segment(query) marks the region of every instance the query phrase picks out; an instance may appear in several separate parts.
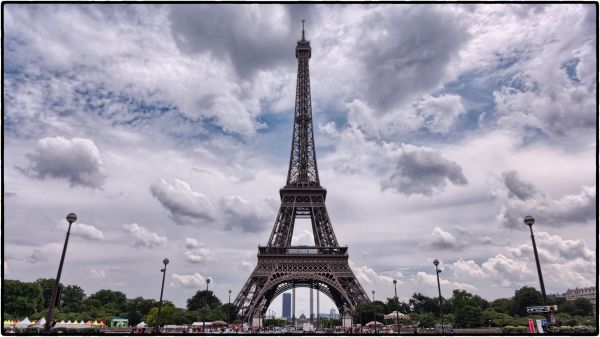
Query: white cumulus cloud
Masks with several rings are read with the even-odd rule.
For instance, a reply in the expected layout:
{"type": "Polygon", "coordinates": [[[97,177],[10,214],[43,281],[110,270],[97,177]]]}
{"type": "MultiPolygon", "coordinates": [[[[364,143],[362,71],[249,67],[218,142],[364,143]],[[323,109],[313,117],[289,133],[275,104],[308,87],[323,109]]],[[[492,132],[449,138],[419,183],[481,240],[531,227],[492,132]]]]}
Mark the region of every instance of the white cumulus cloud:
{"type": "MultiPolygon", "coordinates": [[[[180,288],[197,289],[206,286],[206,278],[199,273],[187,274],[180,274],[174,273],[170,276],[172,277],[172,282],[170,282],[171,287],[180,288]]],[[[212,278],[208,278],[209,279],[213,282],[212,278]]]]}
{"type": "MultiPolygon", "coordinates": [[[[75,222],[77,223],[72,224],[71,229],[71,235],[76,236],[92,241],[104,241],[104,236],[103,232],[93,225],[91,225],[75,222]]],[[[68,228],[68,224],[65,224],[62,220],[58,227],[65,230],[68,228]]]]}
{"type": "Polygon", "coordinates": [[[39,140],[36,148],[33,152],[26,155],[31,165],[23,170],[29,176],[40,179],[48,178],[55,178],[66,179],[72,187],[77,185],[86,187],[99,188],[104,184],[106,177],[104,166],[99,150],[91,139],[74,138],[70,140],[59,136],[60,137],[47,137],[39,140]]]}
{"type": "Polygon", "coordinates": [[[164,244],[167,242],[167,237],[161,236],[154,232],[151,232],[145,228],[141,226],[136,223],[131,224],[126,224],[122,225],[123,230],[130,234],[134,239],[134,246],[139,247],[155,248],[164,244]]]}
{"type": "Polygon", "coordinates": [[[177,179],[170,183],[164,179],[160,179],[157,183],[153,184],[150,189],[152,194],[170,214],[175,223],[181,225],[204,225],[209,224],[215,220],[215,210],[209,198],[202,193],[194,191],[187,182],[177,179]]]}
{"type": "Polygon", "coordinates": [[[535,217],[536,223],[545,225],[546,226],[561,227],[588,222],[594,220],[596,213],[596,188],[593,186],[584,186],[578,194],[567,194],[558,199],[552,199],[544,195],[538,194],[536,197],[525,200],[515,199],[510,199],[505,202],[498,217],[503,226],[510,228],[518,228],[524,226],[523,219],[527,214],[535,217]]]}

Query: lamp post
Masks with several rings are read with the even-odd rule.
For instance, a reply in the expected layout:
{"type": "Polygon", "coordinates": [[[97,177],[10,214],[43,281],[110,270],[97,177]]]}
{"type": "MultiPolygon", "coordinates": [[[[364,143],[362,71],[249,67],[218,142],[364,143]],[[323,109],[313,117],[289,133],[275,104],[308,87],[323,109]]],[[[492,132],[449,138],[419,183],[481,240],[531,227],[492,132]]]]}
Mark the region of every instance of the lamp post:
{"type": "MultiPolygon", "coordinates": [[[[533,247],[536,264],[540,285],[541,290],[543,298],[543,302],[544,306],[547,306],[547,298],[545,290],[541,268],[538,255],[536,244],[533,232],[532,227],[536,220],[531,216],[524,216],[524,223],[528,226],[530,230],[533,247]]],[[[545,313],[548,323],[550,323],[550,318],[548,313],[545,313]]]]}
{"type": "Polygon", "coordinates": [[[77,219],[76,213],[69,213],[66,217],[66,219],[69,224],[64,244],[60,262],[58,271],[54,286],[53,288],[52,295],[49,305],[47,320],[44,328],[48,331],[51,328],[52,316],[55,303],[57,301],[57,297],[64,260],[69,239],[71,226],[77,219]]]}
{"type": "MultiPolygon", "coordinates": [[[[205,302],[205,310],[208,306],[208,289],[210,281],[210,279],[207,279],[206,281],[206,285],[205,302]]],[[[204,315],[203,320],[203,333],[205,333],[205,325],[206,315],[204,315]]]]}
{"type": "Polygon", "coordinates": [[[396,304],[396,315],[397,321],[396,319],[397,324],[397,328],[396,333],[399,333],[399,303],[397,295],[397,290],[396,283],[397,285],[397,280],[394,279],[393,281],[394,287],[395,296],[396,304]]]}
{"type": "Polygon", "coordinates": [[[442,327],[442,334],[444,334],[444,328],[443,315],[442,300],[440,284],[439,277],[439,273],[441,273],[441,269],[440,271],[438,267],[439,263],[440,262],[436,259],[434,259],[433,263],[435,267],[436,271],[437,280],[439,296],[440,314],[441,323],[442,327]]]}
{"type": "MultiPolygon", "coordinates": [[[[228,306],[227,317],[227,326],[229,326],[229,323],[231,314],[231,310],[230,306],[228,306]]],[[[228,290],[228,304],[231,304],[230,299],[232,290],[228,290]]]]}
{"type": "MultiPolygon", "coordinates": [[[[377,312],[373,311],[374,317],[374,321],[375,325],[374,332],[376,335],[377,331],[377,326],[376,313],[377,312]]],[[[375,292],[376,291],[372,290],[372,296],[373,300],[372,300],[374,303],[375,299],[375,292]]]]}
{"type": "Polygon", "coordinates": [[[164,268],[160,270],[163,274],[160,296],[157,315],[156,320],[156,324],[155,331],[158,335],[160,332],[160,315],[162,306],[162,302],[164,286],[165,277],[166,271],[166,267],[169,262],[170,261],[166,258],[163,260],[164,268]]]}

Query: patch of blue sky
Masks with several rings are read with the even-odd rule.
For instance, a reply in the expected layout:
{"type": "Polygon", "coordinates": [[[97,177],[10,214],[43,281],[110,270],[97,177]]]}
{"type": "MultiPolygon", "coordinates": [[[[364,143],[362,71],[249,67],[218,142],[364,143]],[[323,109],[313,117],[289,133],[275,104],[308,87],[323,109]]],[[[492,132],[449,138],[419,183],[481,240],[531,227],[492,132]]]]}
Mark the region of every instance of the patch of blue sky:
{"type": "Polygon", "coordinates": [[[213,138],[215,134],[221,134],[222,130],[218,127],[200,118],[191,118],[175,108],[167,114],[163,115],[158,118],[151,121],[151,126],[164,132],[171,139],[176,142],[179,146],[192,148],[213,138]]]}
{"type": "Polygon", "coordinates": [[[541,129],[537,127],[531,126],[523,126],[520,133],[521,135],[521,145],[526,146],[530,144],[536,144],[541,142],[548,143],[552,143],[555,141],[550,136],[541,129]]]}
{"type": "Polygon", "coordinates": [[[86,85],[77,87],[74,91],[75,96],[78,103],[77,108],[81,108],[86,113],[94,114],[101,118],[106,120],[113,125],[122,125],[135,126],[157,118],[174,110],[176,108],[167,102],[156,100],[148,101],[125,92],[108,90],[102,85],[90,87],[86,85]]]}
{"type": "Polygon", "coordinates": [[[454,131],[452,134],[460,133],[464,134],[479,128],[493,126],[497,120],[496,107],[494,92],[500,90],[504,87],[510,87],[521,91],[528,90],[539,91],[539,86],[535,83],[528,82],[524,79],[515,74],[506,74],[504,71],[519,61],[517,57],[504,58],[500,57],[498,63],[493,67],[485,69],[475,69],[461,74],[456,81],[450,82],[444,85],[443,92],[447,94],[453,94],[461,96],[462,105],[465,107],[466,113],[458,117],[453,127],[454,131]]]}
{"type": "Polygon", "coordinates": [[[561,69],[564,69],[566,73],[570,80],[577,84],[581,84],[581,81],[577,75],[577,66],[581,59],[577,58],[573,58],[561,64],[561,69]]]}
{"type": "Polygon", "coordinates": [[[276,164],[281,164],[289,161],[289,157],[293,128],[293,122],[294,110],[290,110],[279,113],[268,113],[261,116],[259,121],[265,123],[266,127],[259,130],[255,137],[248,141],[252,143],[253,151],[260,153],[263,158],[276,164]]]}

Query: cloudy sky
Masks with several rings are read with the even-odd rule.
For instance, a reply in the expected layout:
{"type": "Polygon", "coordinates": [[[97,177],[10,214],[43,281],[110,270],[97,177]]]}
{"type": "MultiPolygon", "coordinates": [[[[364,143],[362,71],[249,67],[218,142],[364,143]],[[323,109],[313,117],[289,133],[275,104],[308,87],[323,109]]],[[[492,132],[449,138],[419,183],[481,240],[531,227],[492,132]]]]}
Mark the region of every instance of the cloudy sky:
{"type": "MultiPolygon", "coordinates": [[[[442,260],[442,293],[448,297],[453,289],[465,289],[489,299],[511,296],[522,285],[539,287],[528,229],[521,220],[527,213],[536,217],[535,232],[548,293],[596,284],[595,173],[596,93],[595,6],[582,4],[534,5],[98,5],[8,4],[4,6],[4,258],[4,278],[29,281],[55,275],[66,228],[65,214],[77,212],[62,277],[63,283],[81,285],[88,294],[104,288],[124,291],[128,296],[159,297],[162,258],[169,258],[165,297],[180,306],[211,278],[210,286],[225,303],[230,288],[234,299],[256,263],[257,245],[266,244],[279,206],[278,190],[285,182],[291,139],[296,73],[295,45],[300,35],[300,19],[306,19],[306,34],[312,45],[311,76],[315,137],[321,182],[328,191],[327,206],[339,242],[349,246],[350,264],[365,290],[379,299],[393,296],[392,279],[398,279],[401,300],[417,292],[436,295],[433,258],[442,260]]],[[[310,225],[299,220],[293,243],[311,243],[310,225]]],[[[308,312],[306,292],[299,292],[297,313],[308,312]]],[[[321,295],[322,313],[334,306],[321,295]]],[[[281,313],[279,298],[270,308],[281,313]]]]}

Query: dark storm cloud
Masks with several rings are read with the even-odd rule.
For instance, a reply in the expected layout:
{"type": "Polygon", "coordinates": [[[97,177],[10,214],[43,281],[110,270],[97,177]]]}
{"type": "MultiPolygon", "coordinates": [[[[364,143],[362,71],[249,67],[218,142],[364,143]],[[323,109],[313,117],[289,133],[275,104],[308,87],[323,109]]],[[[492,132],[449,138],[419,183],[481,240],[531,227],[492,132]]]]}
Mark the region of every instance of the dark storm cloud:
{"type": "Polygon", "coordinates": [[[525,200],[529,199],[534,196],[537,192],[535,188],[532,184],[525,182],[520,179],[516,171],[507,171],[502,173],[503,180],[505,185],[509,192],[509,197],[515,197],[521,200],[525,200]]]}
{"type": "Polygon", "coordinates": [[[462,169],[459,165],[442,157],[442,155],[438,152],[423,150],[416,150],[402,154],[398,159],[396,171],[388,178],[382,182],[382,189],[393,189],[402,194],[409,196],[413,194],[421,194],[427,196],[432,196],[435,192],[439,192],[443,191],[448,181],[456,185],[463,185],[467,184],[467,179],[463,174],[462,169]]]}
{"type": "Polygon", "coordinates": [[[30,162],[30,167],[20,170],[25,174],[32,178],[43,179],[47,177],[65,179],[73,186],[78,185],[86,187],[99,188],[103,185],[106,177],[99,151],[93,141],[86,139],[74,138],[70,140],[60,137],[46,137],[38,141],[38,145],[34,152],[26,155],[30,162]]]}
{"type": "Polygon", "coordinates": [[[311,6],[301,5],[284,6],[280,5],[213,5],[175,5],[170,7],[171,32],[178,47],[181,51],[188,53],[201,53],[208,52],[219,58],[230,60],[239,76],[246,77],[263,68],[271,68],[283,63],[293,64],[295,60],[293,53],[293,47],[300,36],[301,26],[301,19],[310,16],[311,6]]]}
{"type": "Polygon", "coordinates": [[[436,7],[427,5],[399,6],[387,6],[375,15],[368,16],[362,24],[362,36],[358,37],[356,50],[368,74],[366,89],[368,102],[380,109],[386,110],[398,103],[411,98],[415,95],[434,88],[441,85],[449,70],[449,63],[456,57],[468,38],[466,29],[458,16],[450,11],[443,11],[436,7]]]}

